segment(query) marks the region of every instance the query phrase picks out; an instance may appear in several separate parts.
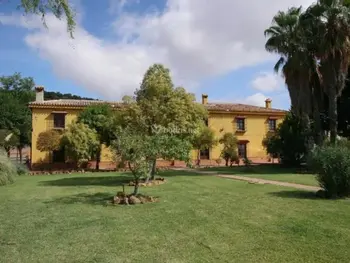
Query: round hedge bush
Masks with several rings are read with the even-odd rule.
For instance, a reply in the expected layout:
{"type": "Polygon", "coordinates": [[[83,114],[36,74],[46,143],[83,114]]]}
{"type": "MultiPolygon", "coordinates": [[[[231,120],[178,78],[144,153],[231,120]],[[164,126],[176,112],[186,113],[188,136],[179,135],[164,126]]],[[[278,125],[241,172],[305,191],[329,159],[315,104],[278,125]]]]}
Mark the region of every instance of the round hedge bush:
{"type": "Polygon", "coordinates": [[[320,147],[315,148],[311,155],[309,160],[309,164],[313,171],[316,173],[318,182],[325,192],[325,196],[328,198],[345,197],[350,197],[350,147],[345,144],[338,144],[336,145],[327,145],[320,147]]]}

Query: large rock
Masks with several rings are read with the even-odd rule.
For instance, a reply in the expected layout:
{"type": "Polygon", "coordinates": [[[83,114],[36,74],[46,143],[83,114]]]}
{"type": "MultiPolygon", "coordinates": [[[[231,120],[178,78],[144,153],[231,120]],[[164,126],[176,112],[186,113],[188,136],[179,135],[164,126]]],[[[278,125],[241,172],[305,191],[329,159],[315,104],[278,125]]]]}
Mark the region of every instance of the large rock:
{"type": "Polygon", "coordinates": [[[116,204],[120,204],[121,202],[121,198],[117,197],[119,196],[114,196],[113,199],[113,203],[116,204]]]}
{"type": "Polygon", "coordinates": [[[129,198],[129,204],[140,204],[141,202],[141,200],[136,197],[137,196],[131,195],[129,198]]]}

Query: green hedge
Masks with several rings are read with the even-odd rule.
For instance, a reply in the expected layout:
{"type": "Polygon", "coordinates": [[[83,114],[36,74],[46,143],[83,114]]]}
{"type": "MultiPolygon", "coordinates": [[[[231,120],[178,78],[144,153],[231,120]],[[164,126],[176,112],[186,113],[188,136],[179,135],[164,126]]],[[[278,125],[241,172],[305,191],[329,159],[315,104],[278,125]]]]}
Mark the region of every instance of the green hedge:
{"type": "Polygon", "coordinates": [[[316,173],[318,182],[325,192],[325,196],[329,198],[344,197],[350,197],[350,149],[349,144],[339,143],[336,145],[327,145],[320,147],[315,148],[309,160],[309,164],[312,169],[316,173]]]}

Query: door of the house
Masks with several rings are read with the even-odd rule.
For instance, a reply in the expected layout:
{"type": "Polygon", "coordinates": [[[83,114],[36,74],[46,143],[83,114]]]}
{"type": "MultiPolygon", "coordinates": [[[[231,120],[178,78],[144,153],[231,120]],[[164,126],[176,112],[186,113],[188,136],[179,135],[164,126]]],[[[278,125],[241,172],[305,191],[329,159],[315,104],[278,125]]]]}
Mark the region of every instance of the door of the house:
{"type": "Polygon", "coordinates": [[[239,158],[246,158],[247,156],[247,144],[245,143],[239,143],[238,146],[238,154],[239,158]]]}

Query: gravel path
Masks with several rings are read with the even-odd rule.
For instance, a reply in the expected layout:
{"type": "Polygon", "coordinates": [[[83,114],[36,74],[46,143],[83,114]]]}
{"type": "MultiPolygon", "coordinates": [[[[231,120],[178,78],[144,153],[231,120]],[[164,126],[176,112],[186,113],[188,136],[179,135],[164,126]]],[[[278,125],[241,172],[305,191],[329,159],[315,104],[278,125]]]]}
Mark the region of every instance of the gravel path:
{"type": "Polygon", "coordinates": [[[213,175],[218,177],[231,179],[236,180],[245,181],[249,183],[256,184],[268,184],[282,186],[311,191],[317,191],[322,189],[320,187],[304,185],[300,184],[284,182],[271,180],[267,180],[258,178],[247,177],[243,176],[232,175],[224,174],[219,174],[218,172],[212,171],[200,171],[192,169],[185,168],[183,169],[173,169],[175,170],[179,170],[193,172],[200,174],[207,175],[213,175]]]}
{"type": "Polygon", "coordinates": [[[259,184],[266,184],[277,185],[282,186],[295,188],[304,190],[315,191],[321,190],[321,188],[319,187],[305,185],[292,183],[278,181],[268,180],[256,178],[246,177],[242,176],[230,175],[220,174],[216,174],[216,176],[223,178],[227,178],[237,180],[245,181],[250,183],[259,184]]]}

